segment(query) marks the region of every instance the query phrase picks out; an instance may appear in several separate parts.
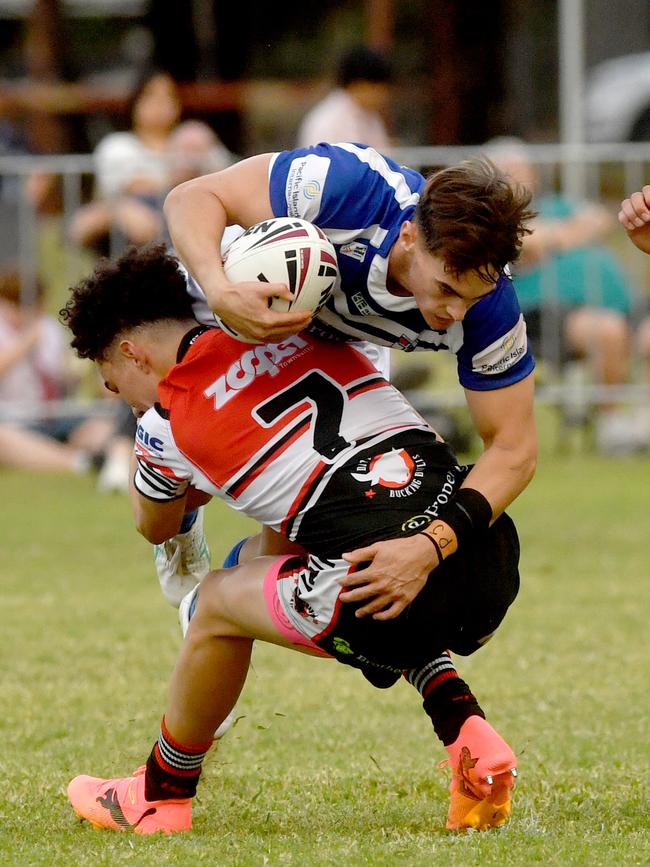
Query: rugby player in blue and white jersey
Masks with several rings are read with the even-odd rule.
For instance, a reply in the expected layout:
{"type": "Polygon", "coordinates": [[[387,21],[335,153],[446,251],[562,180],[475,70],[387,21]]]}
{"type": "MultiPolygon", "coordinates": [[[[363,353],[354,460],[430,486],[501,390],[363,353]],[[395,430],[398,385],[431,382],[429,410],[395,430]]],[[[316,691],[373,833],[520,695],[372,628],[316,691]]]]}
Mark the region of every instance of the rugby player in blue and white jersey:
{"type": "MultiPolygon", "coordinates": [[[[458,373],[474,423],[485,449],[461,486],[472,491],[495,520],[528,484],[535,470],[536,435],[533,411],[533,360],[527,345],[525,325],[507,267],[517,257],[531,212],[528,192],[513,188],[488,160],[468,161],[433,174],[428,179],[361,144],[321,144],[311,148],[256,156],[216,173],[181,184],[169,194],[165,206],[170,234],[179,257],[205,293],[211,308],[234,329],[258,341],[278,341],[307,327],[322,337],[341,340],[363,340],[403,350],[447,350],[456,353],[458,373]],[[312,323],[308,313],[270,311],[267,298],[288,291],[276,283],[229,283],[221,267],[220,244],[225,227],[237,224],[247,227],[266,219],[286,215],[306,219],[321,227],[336,247],[340,276],[334,295],[312,323]]],[[[357,616],[395,617],[415,598],[421,586],[412,576],[421,572],[421,555],[403,539],[376,543],[345,555],[352,564],[366,563],[341,598],[345,601],[366,601],[357,616]]]]}

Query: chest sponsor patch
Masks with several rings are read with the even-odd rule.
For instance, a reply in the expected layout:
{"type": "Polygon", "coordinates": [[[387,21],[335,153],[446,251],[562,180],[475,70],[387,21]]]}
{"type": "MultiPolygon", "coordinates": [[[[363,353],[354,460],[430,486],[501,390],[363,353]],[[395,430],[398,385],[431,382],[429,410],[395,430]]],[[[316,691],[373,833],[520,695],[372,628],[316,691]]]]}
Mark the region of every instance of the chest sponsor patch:
{"type": "Polygon", "coordinates": [[[514,366],[525,354],[527,350],[527,338],[525,322],[521,314],[519,319],[513,328],[490,345],[472,357],[472,372],[488,375],[498,374],[514,366]]]}
{"type": "Polygon", "coordinates": [[[234,397],[253,383],[257,377],[265,375],[272,377],[277,376],[281,368],[310,350],[309,344],[297,335],[281,343],[261,345],[243,352],[237,360],[232,363],[226,372],[208,386],[204,391],[204,397],[214,400],[214,409],[219,410],[234,397]]]}

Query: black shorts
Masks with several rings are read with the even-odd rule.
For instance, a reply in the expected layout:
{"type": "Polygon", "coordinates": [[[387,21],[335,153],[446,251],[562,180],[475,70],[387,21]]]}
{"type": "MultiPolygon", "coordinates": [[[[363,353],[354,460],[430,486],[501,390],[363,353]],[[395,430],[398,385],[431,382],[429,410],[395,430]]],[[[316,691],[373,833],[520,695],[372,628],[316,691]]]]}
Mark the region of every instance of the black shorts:
{"type": "Polygon", "coordinates": [[[446,650],[462,655],[469,655],[486,643],[503,620],[519,589],[519,542],[514,524],[508,515],[502,514],[487,532],[477,536],[461,550],[447,559],[430,574],[427,584],[405,611],[396,618],[384,621],[375,620],[370,616],[358,619],[354,612],[365,603],[342,603],[327,634],[314,639],[315,643],[344,663],[363,668],[374,667],[399,671],[420,666],[446,650]]]}

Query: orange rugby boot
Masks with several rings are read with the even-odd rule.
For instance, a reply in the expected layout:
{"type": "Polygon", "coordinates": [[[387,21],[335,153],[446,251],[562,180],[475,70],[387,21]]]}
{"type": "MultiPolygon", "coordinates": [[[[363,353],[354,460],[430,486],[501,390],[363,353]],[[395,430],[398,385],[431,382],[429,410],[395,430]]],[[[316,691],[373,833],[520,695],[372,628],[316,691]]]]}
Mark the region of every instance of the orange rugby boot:
{"type": "Polygon", "coordinates": [[[146,801],[145,796],[145,766],[141,766],[128,778],[104,779],[83,775],[75,777],[68,785],[67,794],[73,808],[79,817],[90,822],[94,828],[149,834],[160,832],[167,834],[191,830],[191,798],[171,800],[146,801]]]}
{"type": "Polygon", "coordinates": [[[471,716],[465,721],[456,740],[447,747],[452,775],[450,787],[450,803],[446,826],[448,830],[474,829],[481,831],[506,824],[511,812],[511,794],[517,774],[515,753],[487,721],[478,716],[471,716]]]}

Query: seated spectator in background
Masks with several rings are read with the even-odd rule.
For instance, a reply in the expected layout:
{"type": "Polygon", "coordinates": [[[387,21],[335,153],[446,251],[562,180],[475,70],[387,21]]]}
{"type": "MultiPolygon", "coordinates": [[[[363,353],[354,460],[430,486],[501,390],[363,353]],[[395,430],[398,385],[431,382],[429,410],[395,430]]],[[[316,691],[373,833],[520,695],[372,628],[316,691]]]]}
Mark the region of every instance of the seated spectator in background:
{"type": "Polygon", "coordinates": [[[213,130],[201,121],[190,120],[179,123],[182,108],[177,84],[168,73],[158,71],[145,75],[135,90],[131,102],[132,130],[112,133],[100,142],[95,151],[97,200],[79,209],[69,228],[71,237],[79,245],[93,248],[103,254],[116,253],[129,244],[141,245],[165,238],[165,226],[162,211],[163,198],[173,186],[198,175],[224,169],[237,158],[227,150],[213,130]]]}
{"type": "MultiPolygon", "coordinates": [[[[557,193],[540,194],[540,176],[524,143],[514,138],[499,138],[486,143],[485,152],[499,168],[534,194],[533,206],[538,213],[531,234],[524,238],[522,254],[514,269],[516,290],[536,356],[560,364],[572,358],[586,359],[594,382],[606,385],[622,385],[628,381],[631,360],[632,332],[629,320],[635,294],[628,277],[614,254],[602,244],[615,225],[615,220],[605,207],[597,203],[572,201],[557,193]]],[[[602,405],[596,421],[596,441],[601,450],[614,452],[634,450],[648,443],[647,430],[640,430],[638,422],[614,403],[602,405]]]]}
{"type": "Polygon", "coordinates": [[[212,128],[202,121],[189,119],[180,123],[170,136],[168,148],[170,160],[168,184],[168,190],[187,180],[224,169],[239,159],[226,148],[212,128]]]}
{"type": "Polygon", "coordinates": [[[92,247],[103,253],[113,252],[129,243],[140,245],[163,237],[162,201],[169,188],[169,139],[180,120],[181,104],[177,84],[168,73],[156,71],[145,76],[136,88],[131,101],[131,130],[112,133],[101,140],[95,151],[97,200],[81,208],[74,217],[70,229],[71,238],[81,246],[92,247]]]}
{"type": "Polygon", "coordinates": [[[390,150],[390,140],[383,117],[389,102],[392,75],[388,60],[378,51],[363,45],[358,45],[343,56],[338,69],[337,80],[338,87],[332,91],[306,114],[298,131],[297,147],[306,147],[325,141],[336,143],[346,141],[370,145],[382,153],[390,150]]]}
{"type": "Polygon", "coordinates": [[[45,401],[65,397],[72,382],[69,364],[72,358],[64,330],[54,317],[45,314],[42,309],[43,289],[38,281],[23,294],[18,271],[0,271],[0,420],[0,465],[39,470],[83,471],[90,468],[92,455],[100,453],[112,427],[112,420],[105,418],[84,418],[79,416],[56,419],[39,418],[39,409],[45,401]],[[21,417],[19,422],[3,420],[14,416],[21,417]]]}

